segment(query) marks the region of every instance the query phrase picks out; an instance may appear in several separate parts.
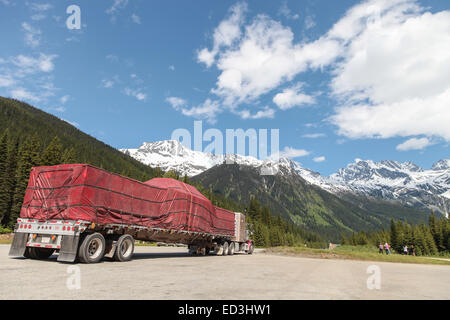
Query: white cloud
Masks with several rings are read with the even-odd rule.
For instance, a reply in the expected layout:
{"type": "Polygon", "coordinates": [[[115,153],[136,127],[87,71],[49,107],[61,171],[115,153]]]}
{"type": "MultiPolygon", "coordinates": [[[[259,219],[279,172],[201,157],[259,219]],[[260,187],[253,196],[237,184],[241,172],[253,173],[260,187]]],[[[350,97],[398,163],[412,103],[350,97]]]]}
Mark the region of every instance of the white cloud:
{"type": "Polygon", "coordinates": [[[39,13],[37,14],[35,14],[31,16],[31,19],[34,21],[38,21],[42,20],[46,18],[46,15],[39,13]]]}
{"type": "Polygon", "coordinates": [[[115,23],[117,19],[117,17],[116,17],[119,12],[127,6],[128,2],[128,0],[114,0],[112,6],[105,11],[111,17],[110,20],[113,23],[115,23]]]}
{"type": "Polygon", "coordinates": [[[169,70],[174,71],[175,69],[174,65],[170,65],[169,68],[169,70]]]}
{"type": "Polygon", "coordinates": [[[214,30],[213,39],[213,47],[211,51],[205,48],[199,51],[197,57],[199,62],[205,63],[208,68],[215,62],[215,57],[218,53],[221,48],[230,46],[240,37],[241,33],[241,26],[244,20],[244,15],[247,10],[247,4],[242,2],[237,4],[230,8],[230,15],[220,23],[218,27],[214,30]]]}
{"type": "Polygon", "coordinates": [[[313,161],[318,163],[323,162],[326,160],[325,156],[318,156],[320,157],[315,157],[314,156],[313,161]]]}
{"type": "Polygon", "coordinates": [[[112,80],[108,79],[102,79],[101,84],[102,87],[105,88],[112,88],[114,84],[114,82],[112,80]]]}
{"type": "Polygon", "coordinates": [[[171,104],[174,109],[180,111],[183,115],[193,117],[199,119],[206,119],[208,123],[215,124],[217,115],[222,111],[219,104],[218,101],[214,101],[207,98],[204,103],[194,107],[188,107],[187,103],[184,99],[176,97],[170,97],[165,100],[170,104],[171,104]]]}
{"type": "Polygon", "coordinates": [[[316,23],[313,16],[309,15],[307,16],[306,17],[304,23],[306,30],[308,30],[314,27],[315,27],[316,23]]]}
{"type": "Polygon", "coordinates": [[[16,82],[13,78],[12,76],[8,75],[0,75],[0,87],[9,87],[15,84],[16,82]]]}
{"type": "Polygon", "coordinates": [[[294,158],[306,156],[310,154],[310,152],[306,150],[302,149],[298,149],[290,147],[286,147],[281,151],[279,153],[280,158],[284,158],[282,157],[289,158],[294,158]]]}
{"type": "Polygon", "coordinates": [[[142,93],[141,89],[131,89],[127,87],[127,88],[124,89],[125,94],[129,96],[135,97],[137,100],[141,101],[145,101],[147,97],[147,94],[143,93],[142,93]]]}
{"type": "Polygon", "coordinates": [[[299,83],[294,86],[289,88],[284,89],[281,93],[276,94],[273,99],[273,101],[280,109],[285,110],[289,109],[296,106],[300,106],[308,104],[315,104],[315,98],[311,96],[305,94],[301,92],[302,86],[303,84],[299,83]]]}
{"type": "Polygon", "coordinates": [[[412,138],[399,145],[396,148],[397,150],[402,151],[417,150],[421,150],[430,145],[431,141],[427,138],[412,138]]]}
{"type": "Polygon", "coordinates": [[[42,53],[36,58],[30,56],[20,55],[16,57],[12,58],[12,63],[18,67],[19,67],[19,73],[30,74],[40,72],[44,72],[48,73],[54,70],[54,65],[53,61],[58,55],[47,55],[42,53]]]}
{"type": "Polygon", "coordinates": [[[178,97],[168,97],[167,99],[166,97],[166,102],[170,103],[171,104],[173,108],[178,110],[179,107],[186,106],[187,104],[186,100],[183,99],[178,97]]]}
{"type": "MultiPolygon", "coordinates": [[[[336,40],[321,38],[311,43],[294,43],[294,35],[291,29],[265,15],[260,14],[255,17],[250,24],[245,25],[242,32],[240,26],[243,22],[243,16],[239,18],[240,23],[234,23],[235,29],[229,41],[214,41],[212,50],[204,49],[198,52],[198,60],[210,66],[215,63],[220,72],[215,87],[210,91],[223,99],[225,105],[233,107],[242,103],[250,103],[284,83],[291,80],[298,74],[312,68],[321,68],[335,59],[340,49],[339,44],[336,40]]],[[[226,18],[222,23],[229,22],[226,18]]]]}
{"type": "Polygon", "coordinates": [[[301,136],[304,138],[309,138],[313,139],[317,138],[326,137],[326,134],[322,133],[314,133],[310,134],[305,134],[301,136]]]}
{"type": "Polygon", "coordinates": [[[18,87],[10,92],[12,98],[15,99],[23,101],[37,102],[41,101],[41,97],[40,99],[38,96],[24,88],[20,87],[18,87]]]}
{"type": "Polygon", "coordinates": [[[31,47],[31,48],[35,48],[40,45],[41,36],[40,38],[41,32],[41,30],[33,27],[29,24],[26,22],[22,22],[22,27],[25,32],[25,44],[31,47]]]}
{"type": "MultiPolygon", "coordinates": [[[[438,136],[450,141],[450,110],[448,103],[450,96],[450,10],[432,13],[419,6],[416,0],[366,0],[349,9],[342,18],[335,23],[330,30],[314,41],[295,41],[292,29],[260,13],[247,23],[244,15],[247,9],[246,4],[238,4],[231,8],[229,14],[214,31],[212,46],[198,51],[197,60],[209,67],[214,65],[219,71],[215,87],[210,91],[219,98],[221,108],[228,108],[236,114],[251,114],[248,109],[236,111],[241,104],[256,106],[260,97],[270,93],[287,82],[298,81],[297,76],[305,71],[318,70],[324,73],[331,72],[331,91],[338,104],[334,114],[329,119],[338,129],[338,133],[349,138],[389,138],[399,136],[438,136]]],[[[274,103],[284,110],[304,101],[300,95],[311,96],[298,90],[285,89],[273,98],[274,103]]],[[[304,23],[311,27],[314,23],[313,17],[304,23]]]]}
{"type": "Polygon", "coordinates": [[[450,55],[446,54],[450,51],[450,10],[435,13],[425,12],[413,1],[400,0],[392,2],[372,1],[357,6],[333,28],[335,34],[339,34],[348,39],[348,43],[342,55],[343,59],[335,69],[332,84],[333,93],[343,104],[330,119],[338,128],[339,133],[351,138],[370,138],[377,137],[386,138],[417,135],[440,136],[450,142],[450,110],[448,103],[450,96],[450,55]],[[371,23],[364,24],[355,18],[357,13],[374,18],[371,23]],[[377,4],[382,10],[370,10],[369,4],[377,4]]]}
{"type": "Polygon", "coordinates": [[[292,20],[296,20],[300,17],[299,14],[292,14],[291,10],[288,8],[287,3],[288,2],[284,1],[278,12],[279,15],[283,15],[286,18],[292,20]]]}
{"type": "Polygon", "coordinates": [[[135,14],[131,14],[133,15],[131,17],[133,22],[137,24],[141,24],[141,20],[140,17],[135,14]]]}
{"type": "Polygon", "coordinates": [[[236,112],[241,116],[242,119],[256,119],[269,118],[273,118],[275,113],[275,110],[266,106],[261,110],[258,111],[254,114],[250,114],[252,113],[248,110],[247,109],[240,111],[236,112]]]}
{"type": "Polygon", "coordinates": [[[60,100],[62,104],[64,104],[70,99],[70,95],[64,95],[60,100]]]}
{"type": "Polygon", "coordinates": [[[48,3],[29,3],[27,2],[31,10],[41,12],[46,11],[52,8],[52,5],[48,3]]]}

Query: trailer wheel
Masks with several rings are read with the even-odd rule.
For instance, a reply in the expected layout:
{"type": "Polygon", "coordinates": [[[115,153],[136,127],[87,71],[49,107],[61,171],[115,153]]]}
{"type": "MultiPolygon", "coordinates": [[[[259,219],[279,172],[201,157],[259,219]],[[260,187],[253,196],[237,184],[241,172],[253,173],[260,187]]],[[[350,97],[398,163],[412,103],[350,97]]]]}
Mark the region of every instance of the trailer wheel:
{"type": "Polygon", "coordinates": [[[105,251],[105,239],[102,234],[98,233],[94,233],[88,235],[83,239],[78,251],[78,257],[81,263],[97,263],[103,258],[105,251]]]}
{"type": "Polygon", "coordinates": [[[228,255],[229,246],[228,242],[225,241],[223,244],[223,253],[221,254],[225,255],[223,256],[228,255]]]}
{"type": "Polygon", "coordinates": [[[114,260],[118,261],[123,262],[131,260],[132,257],[134,252],[134,240],[132,236],[127,234],[121,236],[118,240],[116,245],[116,249],[114,255],[114,260]]]}
{"type": "Polygon", "coordinates": [[[228,251],[228,255],[234,255],[235,249],[235,244],[234,242],[230,242],[229,245],[228,251]]]}
{"type": "Polygon", "coordinates": [[[54,249],[44,248],[30,247],[29,250],[29,255],[31,259],[42,260],[49,258],[54,252],[54,249]]]}

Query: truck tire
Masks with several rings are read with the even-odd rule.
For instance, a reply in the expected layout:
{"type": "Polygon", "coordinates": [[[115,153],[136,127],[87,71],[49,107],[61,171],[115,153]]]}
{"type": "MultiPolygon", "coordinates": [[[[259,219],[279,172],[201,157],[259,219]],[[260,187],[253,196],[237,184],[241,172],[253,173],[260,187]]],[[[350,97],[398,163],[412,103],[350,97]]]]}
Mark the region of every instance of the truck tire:
{"type": "Polygon", "coordinates": [[[129,261],[130,261],[133,255],[134,251],[134,240],[132,236],[127,234],[120,236],[116,244],[116,249],[114,255],[114,260],[122,262],[129,261]]]}
{"type": "Polygon", "coordinates": [[[105,251],[106,244],[105,239],[102,234],[98,233],[94,233],[86,236],[82,241],[79,247],[78,252],[78,258],[81,263],[97,263],[103,258],[105,251]]]}
{"type": "Polygon", "coordinates": [[[221,254],[225,255],[223,256],[228,255],[229,247],[229,246],[228,242],[224,242],[223,245],[223,253],[221,254]]]}
{"type": "Polygon", "coordinates": [[[228,251],[228,255],[234,255],[235,249],[235,244],[234,242],[230,242],[229,245],[228,251]]]}
{"type": "Polygon", "coordinates": [[[54,249],[44,248],[30,247],[29,250],[29,255],[31,259],[42,260],[47,259],[54,253],[54,249]]]}

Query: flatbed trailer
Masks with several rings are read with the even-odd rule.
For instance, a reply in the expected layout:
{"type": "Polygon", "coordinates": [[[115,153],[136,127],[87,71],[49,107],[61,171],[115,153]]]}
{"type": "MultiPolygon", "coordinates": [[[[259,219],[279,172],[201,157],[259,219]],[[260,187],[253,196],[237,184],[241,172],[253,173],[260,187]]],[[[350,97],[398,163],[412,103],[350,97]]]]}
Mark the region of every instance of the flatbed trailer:
{"type": "Polygon", "coordinates": [[[132,259],[135,240],[154,242],[181,243],[188,246],[189,253],[204,255],[210,254],[229,255],[240,252],[248,254],[253,253],[254,246],[243,214],[216,207],[193,187],[174,179],[156,178],[144,183],[85,164],[33,167],[21,212],[14,229],[14,236],[9,255],[14,256],[23,256],[33,259],[45,259],[58,252],[58,261],[69,262],[96,263],[107,257],[119,261],[127,261],[132,259]]]}

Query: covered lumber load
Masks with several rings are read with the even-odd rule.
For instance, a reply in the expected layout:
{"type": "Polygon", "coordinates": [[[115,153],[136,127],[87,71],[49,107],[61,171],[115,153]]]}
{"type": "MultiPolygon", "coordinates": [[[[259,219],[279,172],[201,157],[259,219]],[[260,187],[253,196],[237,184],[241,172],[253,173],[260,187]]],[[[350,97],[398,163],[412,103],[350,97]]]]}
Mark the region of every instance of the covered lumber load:
{"type": "Polygon", "coordinates": [[[207,233],[217,235],[233,236],[235,227],[234,213],[214,207],[211,202],[196,189],[177,180],[164,178],[156,178],[144,183],[125,177],[85,164],[71,164],[43,167],[36,167],[32,169],[20,216],[25,218],[49,220],[53,219],[90,221],[99,224],[115,224],[138,225],[153,228],[169,229],[207,233]]]}

